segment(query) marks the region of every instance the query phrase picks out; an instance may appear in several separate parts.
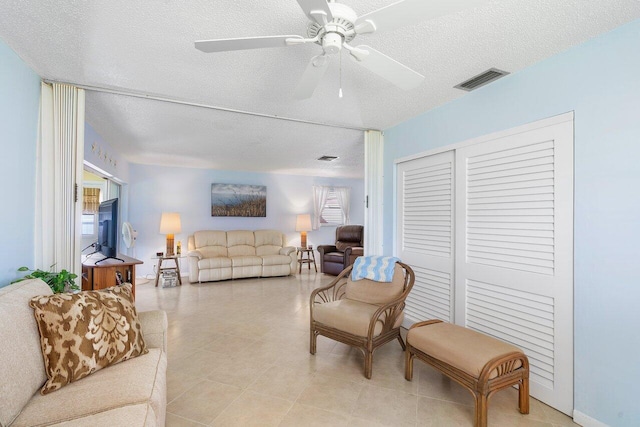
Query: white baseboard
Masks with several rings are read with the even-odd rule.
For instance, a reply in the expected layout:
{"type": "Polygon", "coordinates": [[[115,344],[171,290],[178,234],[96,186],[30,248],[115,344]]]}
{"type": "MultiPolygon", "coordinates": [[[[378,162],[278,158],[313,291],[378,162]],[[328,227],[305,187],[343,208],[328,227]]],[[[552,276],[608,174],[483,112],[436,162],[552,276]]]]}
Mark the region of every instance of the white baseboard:
{"type": "Polygon", "coordinates": [[[584,427],[611,427],[606,424],[600,421],[580,412],[581,411],[573,410],[573,421],[578,424],[584,427]]]}

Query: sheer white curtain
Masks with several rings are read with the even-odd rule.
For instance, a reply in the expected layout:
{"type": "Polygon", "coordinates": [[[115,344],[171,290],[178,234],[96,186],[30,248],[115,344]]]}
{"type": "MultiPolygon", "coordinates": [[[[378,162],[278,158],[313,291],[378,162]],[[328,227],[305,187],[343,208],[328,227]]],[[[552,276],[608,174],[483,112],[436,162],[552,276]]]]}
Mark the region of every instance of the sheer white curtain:
{"type": "Polygon", "coordinates": [[[53,264],[56,271],[66,269],[80,276],[81,270],[80,256],[81,216],[82,203],[77,200],[82,187],[82,175],[84,152],[84,121],[85,95],[84,90],[65,84],[43,84],[41,92],[39,134],[37,150],[36,183],[35,267],[47,270],[53,264]]]}
{"type": "Polygon", "coordinates": [[[338,204],[342,211],[344,224],[350,224],[350,188],[346,187],[335,187],[334,190],[338,204]]]}
{"type": "Polygon", "coordinates": [[[313,186],[313,206],[314,210],[313,223],[313,229],[316,230],[320,228],[320,217],[322,213],[322,210],[327,200],[329,192],[329,187],[319,186],[313,186]]]}

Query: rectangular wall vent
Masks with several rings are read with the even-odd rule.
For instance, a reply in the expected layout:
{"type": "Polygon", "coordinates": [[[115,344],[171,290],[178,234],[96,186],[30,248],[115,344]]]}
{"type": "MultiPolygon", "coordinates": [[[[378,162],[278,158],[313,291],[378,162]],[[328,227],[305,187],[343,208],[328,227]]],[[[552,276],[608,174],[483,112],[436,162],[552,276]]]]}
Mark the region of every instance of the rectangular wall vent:
{"type": "Polygon", "coordinates": [[[324,161],[332,161],[337,159],[339,157],[335,156],[326,156],[326,155],[317,159],[317,160],[324,161]]]}
{"type": "Polygon", "coordinates": [[[453,87],[463,90],[467,91],[471,91],[494,81],[509,74],[508,72],[500,70],[495,68],[492,68],[475,76],[453,87]]]}

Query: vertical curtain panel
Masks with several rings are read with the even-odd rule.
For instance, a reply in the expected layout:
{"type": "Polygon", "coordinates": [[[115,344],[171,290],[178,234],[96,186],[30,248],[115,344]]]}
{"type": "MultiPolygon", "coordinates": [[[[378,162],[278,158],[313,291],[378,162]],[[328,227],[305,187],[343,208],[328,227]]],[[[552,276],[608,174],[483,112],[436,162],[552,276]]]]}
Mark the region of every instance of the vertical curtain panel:
{"type": "Polygon", "coordinates": [[[82,182],[82,169],[84,154],[84,111],[85,105],[84,90],[65,84],[50,84],[42,83],[42,89],[37,160],[36,222],[36,268],[48,270],[52,265],[55,271],[66,269],[79,275],[81,271],[79,243],[81,222],[82,203],[78,203],[78,192],[82,182]]]}
{"type": "Polygon", "coordinates": [[[364,255],[383,254],[383,224],[384,220],[383,216],[384,212],[383,184],[384,170],[383,162],[384,152],[384,136],[380,131],[368,130],[365,134],[365,193],[367,201],[365,208],[365,212],[364,231],[365,235],[364,242],[365,246],[364,251],[364,255]]]}
{"type": "Polygon", "coordinates": [[[322,186],[313,186],[313,206],[314,210],[313,223],[313,229],[316,230],[320,228],[320,219],[322,212],[322,210],[327,200],[329,193],[329,188],[322,186]]]}
{"type": "Polygon", "coordinates": [[[343,218],[343,223],[346,225],[350,224],[350,188],[346,187],[335,187],[334,190],[338,204],[342,210],[343,218]]]}

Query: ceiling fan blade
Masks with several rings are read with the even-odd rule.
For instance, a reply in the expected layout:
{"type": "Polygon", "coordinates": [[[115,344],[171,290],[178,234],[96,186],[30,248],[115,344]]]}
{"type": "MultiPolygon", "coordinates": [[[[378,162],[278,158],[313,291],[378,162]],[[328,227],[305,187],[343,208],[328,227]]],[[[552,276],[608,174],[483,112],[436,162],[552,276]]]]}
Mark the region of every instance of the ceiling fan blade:
{"type": "Polygon", "coordinates": [[[361,34],[376,31],[385,31],[422,22],[442,16],[454,13],[465,9],[474,7],[488,2],[488,0],[402,0],[359,17],[355,23],[355,27],[356,33],[361,34]]]}
{"type": "Polygon", "coordinates": [[[354,58],[357,63],[383,78],[402,89],[407,90],[412,89],[420,85],[424,81],[424,76],[411,69],[378,51],[366,45],[361,45],[354,48],[358,51],[364,51],[369,53],[365,55],[359,54],[360,59],[354,58]]]}
{"type": "Polygon", "coordinates": [[[195,48],[206,53],[241,50],[264,48],[280,47],[284,47],[288,46],[287,40],[293,39],[300,40],[304,40],[303,37],[296,35],[281,35],[277,36],[272,36],[237,38],[195,41],[195,48]]]}
{"type": "Polygon", "coordinates": [[[323,55],[319,55],[312,58],[308,64],[294,92],[294,98],[300,100],[310,98],[313,94],[329,65],[329,56],[323,55]]]}
{"type": "Polygon", "coordinates": [[[332,20],[333,18],[331,10],[328,4],[327,0],[297,0],[300,6],[309,19],[317,22],[318,24],[323,25],[327,22],[332,20]],[[326,21],[322,18],[326,17],[326,21]]]}

